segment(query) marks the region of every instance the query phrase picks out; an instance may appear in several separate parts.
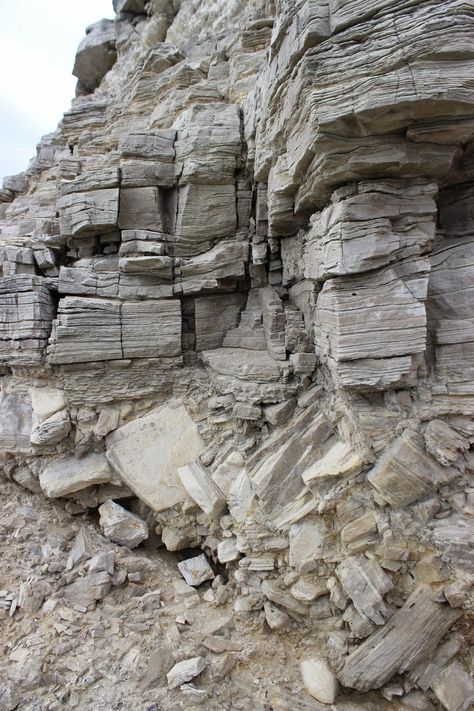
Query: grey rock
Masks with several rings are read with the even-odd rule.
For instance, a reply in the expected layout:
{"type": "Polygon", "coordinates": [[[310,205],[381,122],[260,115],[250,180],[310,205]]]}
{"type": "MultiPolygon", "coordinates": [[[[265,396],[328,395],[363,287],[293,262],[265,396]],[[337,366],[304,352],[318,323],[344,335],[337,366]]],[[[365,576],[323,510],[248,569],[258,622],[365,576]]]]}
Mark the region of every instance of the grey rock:
{"type": "Polygon", "coordinates": [[[114,475],[104,455],[91,453],[82,459],[71,457],[55,460],[46,467],[40,475],[40,484],[45,495],[51,498],[62,497],[94,485],[106,483],[113,481],[114,475]]]}
{"type": "Polygon", "coordinates": [[[111,586],[111,577],[105,570],[100,572],[92,573],[73,582],[65,586],[64,591],[64,598],[70,606],[85,609],[89,609],[94,607],[96,602],[104,598],[110,590],[111,586]]]}
{"type": "Polygon", "coordinates": [[[466,711],[474,702],[474,684],[469,676],[459,662],[453,661],[440,675],[433,685],[433,689],[437,697],[444,707],[449,711],[466,711]]]}
{"type": "Polygon", "coordinates": [[[62,234],[78,237],[94,236],[115,230],[117,226],[119,214],[119,188],[104,188],[83,193],[77,192],[65,195],[58,200],[58,206],[60,214],[60,228],[62,234]]]}
{"type": "Polygon", "coordinates": [[[174,665],[167,674],[168,686],[171,689],[178,687],[194,678],[203,672],[206,666],[206,660],[202,657],[193,657],[195,658],[186,659],[174,665]]]}
{"type": "Polygon", "coordinates": [[[99,507],[100,520],[99,522],[104,535],[114,541],[129,548],[134,548],[148,538],[148,527],[145,521],[135,514],[125,509],[110,499],[99,507]]]}
{"type": "Polygon", "coordinates": [[[177,473],[178,468],[185,465],[191,459],[197,458],[205,448],[196,426],[182,402],[175,401],[119,428],[107,436],[107,458],[122,479],[136,494],[143,501],[155,511],[163,511],[184,500],[186,494],[177,473]]]}
{"type": "Polygon", "coordinates": [[[88,91],[93,91],[100,83],[102,79],[115,62],[117,57],[116,48],[116,35],[114,22],[110,20],[103,20],[86,28],[86,35],[81,42],[78,48],[72,74],[78,78],[82,86],[88,91]]]}
{"type": "Polygon", "coordinates": [[[71,568],[84,562],[91,558],[93,554],[93,546],[91,538],[87,528],[81,527],[78,532],[71,548],[68,560],[68,567],[71,568]]]}
{"type": "Polygon", "coordinates": [[[368,474],[368,480],[384,499],[393,506],[404,506],[432,493],[449,480],[450,476],[438,463],[423,451],[422,438],[413,431],[406,430],[384,454],[379,460],[377,464],[368,474]]]}
{"type": "Polygon", "coordinates": [[[215,575],[204,554],[192,558],[184,560],[178,563],[178,568],[182,575],[188,585],[197,587],[207,580],[214,579],[215,575]]]}
{"type": "Polygon", "coordinates": [[[384,595],[392,589],[393,585],[391,580],[376,561],[368,559],[362,555],[347,558],[337,566],[336,573],[347,595],[352,599],[355,608],[360,614],[378,625],[383,625],[392,613],[383,600],[384,595]]]}
{"type": "Polygon", "coordinates": [[[459,613],[445,605],[435,602],[434,595],[427,586],[419,586],[407,600],[404,606],[392,615],[389,621],[379,630],[372,635],[347,657],[343,668],[338,677],[343,685],[363,691],[380,687],[396,673],[403,673],[412,668],[420,661],[434,651],[444,635],[459,617],[459,613]]]}
{"type": "Polygon", "coordinates": [[[178,473],[181,483],[188,494],[209,517],[213,518],[218,517],[226,506],[226,500],[222,493],[214,482],[209,473],[199,460],[195,460],[178,469],[178,473]]]}

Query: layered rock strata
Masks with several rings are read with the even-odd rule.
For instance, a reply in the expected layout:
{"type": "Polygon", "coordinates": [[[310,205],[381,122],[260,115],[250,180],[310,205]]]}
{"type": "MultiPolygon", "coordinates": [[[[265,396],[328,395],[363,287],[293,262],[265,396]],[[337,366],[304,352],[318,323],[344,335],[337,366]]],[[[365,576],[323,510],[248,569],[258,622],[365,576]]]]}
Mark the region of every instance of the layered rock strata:
{"type": "Polygon", "coordinates": [[[2,375],[0,410],[1,463],[6,476],[49,498],[63,497],[70,512],[79,513],[112,501],[140,499],[164,546],[172,552],[198,546],[226,572],[239,617],[265,620],[274,635],[294,624],[312,632],[318,658],[348,692],[378,690],[387,699],[421,690],[425,699],[451,711],[468,710],[445,689],[459,675],[472,697],[462,653],[438,655],[453,634],[462,634],[467,649],[472,610],[474,389],[473,212],[474,186],[474,19],[468,2],[300,0],[294,1],[116,0],[116,19],[91,25],[78,51],[74,71],[79,80],[77,96],[54,133],[43,138],[26,173],[6,179],[0,195],[0,355],[2,375]],[[424,683],[429,664],[438,671],[424,683]]]}

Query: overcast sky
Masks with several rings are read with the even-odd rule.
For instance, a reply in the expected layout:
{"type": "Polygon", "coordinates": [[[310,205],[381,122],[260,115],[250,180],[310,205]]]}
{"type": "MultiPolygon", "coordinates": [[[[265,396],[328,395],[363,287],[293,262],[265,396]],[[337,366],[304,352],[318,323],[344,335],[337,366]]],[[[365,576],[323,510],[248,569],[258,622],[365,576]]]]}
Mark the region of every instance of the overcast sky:
{"type": "Polygon", "coordinates": [[[35,154],[36,145],[42,135],[54,131],[63,114],[69,107],[74,94],[76,79],[71,75],[76,48],[85,33],[85,27],[104,17],[114,18],[112,0],[0,0],[0,185],[4,176],[16,174],[26,169],[29,161],[35,154]]]}

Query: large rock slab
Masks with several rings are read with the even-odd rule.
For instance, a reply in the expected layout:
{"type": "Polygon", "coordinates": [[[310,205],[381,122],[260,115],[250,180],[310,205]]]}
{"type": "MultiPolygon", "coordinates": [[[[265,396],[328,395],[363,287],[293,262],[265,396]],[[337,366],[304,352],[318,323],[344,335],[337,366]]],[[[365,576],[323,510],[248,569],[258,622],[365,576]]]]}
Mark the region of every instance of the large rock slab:
{"type": "Polygon", "coordinates": [[[120,318],[121,306],[120,302],[107,299],[84,298],[78,297],[67,297],[59,303],[58,316],[54,322],[49,351],[49,357],[52,363],[75,363],[119,359],[123,357],[121,337],[121,322],[120,318]]]}
{"type": "Polygon", "coordinates": [[[181,312],[179,300],[149,300],[145,302],[123,302],[107,299],[67,297],[59,302],[58,317],[54,323],[49,352],[50,361],[57,364],[80,363],[150,357],[172,357],[181,355],[181,312]]]}
{"type": "Polygon", "coordinates": [[[176,249],[178,254],[185,256],[190,256],[201,253],[212,246],[212,241],[232,235],[236,230],[237,224],[235,184],[209,185],[191,183],[179,189],[178,208],[174,232],[177,239],[176,249]]]}
{"type": "Polygon", "coordinates": [[[111,20],[104,19],[86,28],[86,35],[80,43],[78,48],[72,74],[78,78],[82,87],[88,91],[92,91],[99,86],[102,79],[115,62],[117,57],[115,23],[111,20]]]}
{"type": "Polygon", "coordinates": [[[63,235],[82,237],[100,234],[116,229],[118,220],[119,198],[119,188],[106,188],[87,192],[76,192],[65,195],[59,199],[58,206],[60,213],[60,228],[63,235]]]}
{"type": "Polygon", "coordinates": [[[63,497],[94,485],[106,483],[113,481],[115,477],[104,455],[100,454],[89,454],[81,460],[74,457],[68,457],[54,461],[45,468],[40,476],[40,485],[46,495],[50,498],[63,497]]]}
{"type": "Polygon", "coordinates": [[[452,475],[433,458],[424,451],[423,440],[421,436],[410,430],[406,431],[386,450],[375,466],[368,474],[368,480],[384,500],[394,507],[405,506],[423,497],[430,495],[449,480],[452,475]]]}
{"type": "Polygon", "coordinates": [[[363,691],[381,687],[396,673],[402,674],[413,668],[424,658],[434,651],[444,635],[460,616],[460,612],[435,601],[435,595],[428,586],[420,586],[409,597],[403,607],[394,614],[384,627],[372,635],[351,654],[347,658],[343,668],[339,675],[339,679],[343,685],[363,691]]]}
{"type": "Polygon", "coordinates": [[[148,415],[128,423],[107,436],[107,457],[110,463],[124,481],[136,495],[155,511],[163,511],[183,501],[186,495],[178,475],[178,469],[199,456],[205,447],[195,424],[181,401],[177,400],[155,410],[148,415]]]}
{"type": "Polygon", "coordinates": [[[384,358],[425,351],[426,344],[426,314],[424,302],[427,295],[429,264],[425,261],[414,261],[359,277],[349,278],[329,279],[325,284],[318,299],[317,314],[318,341],[336,361],[354,360],[364,358],[384,358]]]}
{"type": "Polygon", "coordinates": [[[433,199],[438,187],[433,183],[388,181],[384,183],[360,183],[357,192],[331,204],[312,218],[312,230],[305,236],[304,253],[304,277],[322,281],[333,276],[343,276],[363,272],[382,267],[393,261],[425,250],[430,240],[434,238],[436,205],[433,199]]]}

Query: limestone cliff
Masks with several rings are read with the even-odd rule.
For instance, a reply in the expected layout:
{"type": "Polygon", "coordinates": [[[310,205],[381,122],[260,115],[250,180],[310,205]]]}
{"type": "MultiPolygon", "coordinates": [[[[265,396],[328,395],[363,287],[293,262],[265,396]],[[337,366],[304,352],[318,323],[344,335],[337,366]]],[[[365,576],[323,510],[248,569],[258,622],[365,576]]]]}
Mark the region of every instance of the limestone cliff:
{"type": "MultiPolygon", "coordinates": [[[[115,20],[91,24],[76,56],[77,95],[54,133],[43,138],[26,173],[6,179],[0,195],[0,355],[2,374],[0,413],[1,464],[6,476],[29,490],[62,500],[72,515],[101,507],[101,519],[140,514],[170,552],[200,547],[225,576],[236,615],[248,621],[263,621],[276,641],[290,626],[313,636],[319,661],[294,648],[310,696],[292,697],[289,689],[267,694],[265,709],[320,709],[337,695],[315,682],[326,675],[347,694],[336,709],[352,709],[351,694],[380,690],[365,703],[393,703],[386,708],[467,710],[474,701],[474,687],[466,672],[473,598],[474,432],[474,18],[471,3],[458,0],[131,0],[114,0],[115,20]]],[[[170,690],[182,685],[187,669],[168,680],[170,690]]],[[[207,708],[260,708],[251,706],[207,702],[207,708]]]]}

